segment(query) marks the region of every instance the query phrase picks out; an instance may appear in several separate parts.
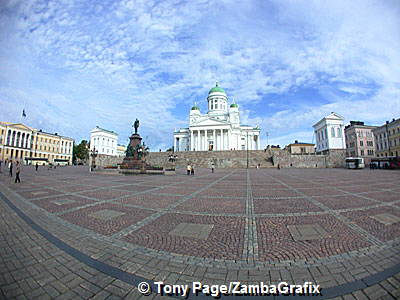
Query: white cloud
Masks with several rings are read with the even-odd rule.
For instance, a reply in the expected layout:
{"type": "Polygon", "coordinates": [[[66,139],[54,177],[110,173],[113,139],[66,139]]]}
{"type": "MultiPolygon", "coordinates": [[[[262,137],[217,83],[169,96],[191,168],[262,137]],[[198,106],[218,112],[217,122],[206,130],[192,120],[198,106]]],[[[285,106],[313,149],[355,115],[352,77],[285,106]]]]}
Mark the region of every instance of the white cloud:
{"type": "MultiPolygon", "coordinates": [[[[22,99],[35,108],[36,118],[79,138],[86,137],[91,127],[100,125],[119,132],[121,136],[128,136],[133,118],[140,117],[143,128],[154,146],[171,144],[173,127],[186,126],[187,112],[194,101],[202,102],[213,83],[217,80],[241,106],[244,123],[259,124],[282,141],[312,130],[311,125],[331,111],[337,111],[349,119],[358,119],[377,124],[400,115],[399,95],[400,79],[400,36],[399,3],[395,1],[376,2],[371,1],[193,1],[182,3],[171,1],[126,1],[113,2],[50,1],[46,4],[38,1],[3,1],[0,19],[0,42],[5,46],[0,51],[0,63],[7,72],[1,74],[0,96],[6,104],[21,103],[22,99]],[[305,88],[316,90],[314,97],[300,97],[295,107],[278,101],[268,102],[271,95],[280,95],[280,100],[305,88]],[[247,111],[257,102],[274,109],[270,112],[247,111]]],[[[16,118],[16,109],[8,108],[0,112],[0,118],[16,118]]]]}

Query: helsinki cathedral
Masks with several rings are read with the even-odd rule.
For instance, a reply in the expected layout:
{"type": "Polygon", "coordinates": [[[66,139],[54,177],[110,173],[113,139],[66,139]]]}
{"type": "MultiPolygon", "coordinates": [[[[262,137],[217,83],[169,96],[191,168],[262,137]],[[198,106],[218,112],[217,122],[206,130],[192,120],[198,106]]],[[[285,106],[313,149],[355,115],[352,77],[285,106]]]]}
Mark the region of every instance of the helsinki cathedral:
{"type": "Polygon", "coordinates": [[[235,103],[228,105],[228,98],[226,92],[216,82],[216,86],[209,91],[207,99],[208,109],[207,113],[201,114],[199,107],[196,104],[191,108],[189,116],[189,128],[182,128],[174,132],[174,147],[175,151],[210,151],[233,150],[259,150],[260,146],[260,128],[240,124],[239,106],[235,103]]]}

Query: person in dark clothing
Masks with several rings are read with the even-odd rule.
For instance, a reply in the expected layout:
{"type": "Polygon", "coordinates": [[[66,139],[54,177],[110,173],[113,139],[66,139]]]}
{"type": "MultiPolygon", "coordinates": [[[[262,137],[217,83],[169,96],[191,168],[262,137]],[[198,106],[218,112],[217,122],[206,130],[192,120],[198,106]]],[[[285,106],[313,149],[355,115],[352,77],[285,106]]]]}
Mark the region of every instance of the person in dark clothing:
{"type": "Polygon", "coordinates": [[[10,177],[14,176],[12,175],[13,165],[11,160],[9,163],[9,169],[10,177]]]}
{"type": "Polygon", "coordinates": [[[21,181],[20,178],[20,165],[18,161],[17,160],[16,167],[16,174],[15,183],[19,182],[18,183],[22,182],[21,181]]]}
{"type": "Polygon", "coordinates": [[[35,168],[36,171],[38,171],[38,163],[36,163],[35,168]]]}
{"type": "Polygon", "coordinates": [[[213,162],[211,165],[211,170],[213,174],[214,172],[215,166],[213,162]]]}
{"type": "Polygon", "coordinates": [[[194,168],[195,167],[191,166],[191,171],[190,169],[191,175],[194,175],[194,168]]]}

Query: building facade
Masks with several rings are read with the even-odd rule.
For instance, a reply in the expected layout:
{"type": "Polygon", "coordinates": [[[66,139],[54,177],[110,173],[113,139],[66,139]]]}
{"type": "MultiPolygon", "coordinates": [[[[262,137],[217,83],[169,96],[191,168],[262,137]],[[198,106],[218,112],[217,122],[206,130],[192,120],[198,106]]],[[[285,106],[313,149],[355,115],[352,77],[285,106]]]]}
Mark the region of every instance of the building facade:
{"type": "Polygon", "coordinates": [[[127,147],[123,145],[118,144],[117,147],[117,151],[116,153],[118,153],[115,155],[120,156],[125,156],[126,149],[127,147]]]}
{"type": "Polygon", "coordinates": [[[390,156],[389,145],[388,134],[388,130],[387,126],[388,122],[385,125],[377,127],[372,130],[374,136],[375,142],[375,153],[377,157],[386,157],[390,156]]]}
{"type": "Polygon", "coordinates": [[[388,136],[390,151],[390,156],[394,156],[399,157],[400,155],[400,117],[398,120],[394,119],[390,122],[388,124],[388,136]]]}
{"type": "Polygon", "coordinates": [[[334,112],[332,113],[320,120],[320,121],[313,125],[316,142],[316,153],[325,153],[331,150],[346,149],[344,131],[344,118],[338,114],[334,112]]]}
{"type": "Polygon", "coordinates": [[[296,140],[295,142],[288,145],[283,149],[287,150],[289,153],[294,154],[314,154],[315,152],[315,144],[309,143],[300,143],[296,140]]]}
{"type": "Polygon", "coordinates": [[[95,150],[98,151],[98,154],[110,155],[117,156],[118,134],[112,131],[101,128],[97,126],[91,130],[90,135],[90,149],[91,151],[95,150]]]}
{"type": "Polygon", "coordinates": [[[57,165],[72,165],[72,159],[74,140],[71,138],[50,133],[44,132],[20,123],[16,123],[0,122],[0,158],[2,161],[9,160],[17,160],[25,164],[35,164],[37,163],[41,165],[50,163],[57,165]]]}
{"type": "Polygon", "coordinates": [[[360,157],[364,158],[365,164],[368,164],[372,158],[376,156],[375,147],[375,140],[373,131],[377,126],[372,126],[364,125],[364,122],[356,121],[350,121],[350,125],[345,127],[346,153],[346,157],[360,157]]]}
{"type": "Polygon", "coordinates": [[[199,107],[196,104],[191,108],[189,116],[189,128],[182,128],[174,132],[174,151],[211,151],[234,150],[259,150],[260,146],[260,128],[256,127],[240,124],[239,106],[235,103],[228,105],[228,98],[226,93],[218,84],[209,91],[207,99],[208,110],[206,114],[201,114],[199,107]]]}
{"type": "Polygon", "coordinates": [[[400,118],[398,119],[393,119],[391,122],[387,121],[384,125],[374,128],[373,132],[376,143],[375,144],[376,157],[389,157],[393,156],[400,157],[400,118]]]}

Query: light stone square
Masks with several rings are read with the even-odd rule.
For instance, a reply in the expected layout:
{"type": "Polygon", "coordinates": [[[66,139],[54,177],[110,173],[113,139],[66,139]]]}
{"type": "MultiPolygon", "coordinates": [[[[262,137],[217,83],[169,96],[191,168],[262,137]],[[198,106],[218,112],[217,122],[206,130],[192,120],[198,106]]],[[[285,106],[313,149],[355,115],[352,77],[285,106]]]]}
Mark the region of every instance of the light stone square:
{"type": "Polygon", "coordinates": [[[126,214],[123,212],[106,209],[98,211],[97,211],[93,213],[89,214],[89,217],[93,217],[98,219],[108,221],[112,219],[126,214]]]}
{"type": "Polygon", "coordinates": [[[370,217],[381,223],[385,225],[391,225],[400,222],[400,217],[387,213],[383,213],[370,217]]]}
{"type": "Polygon", "coordinates": [[[62,205],[71,204],[76,202],[75,200],[67,199],[58,199],[60,200],[51,201],[55,204],[60,206],[62,205]]]}
{"type": "Polygon", "coordinates": [[[200,239],[206,240],[209,236],[214,226],[215,225],[206,224],[184,223],[179,223],[169,234],[171,235],[200,239]]]}
{"type": "Polygon", "coordinates": [[[47,195],[48,193],[48,191],[35,191],[30,193],[35,196],[42,195],[47,195]]]}
{"type": "Polygon", "coordinates": [[[322,239],[327,236],[327,232],[318,224],[307,224],[303,225],[287,225],[287,227],[294,240],[297,241],[317,240],[322,239]]]}

